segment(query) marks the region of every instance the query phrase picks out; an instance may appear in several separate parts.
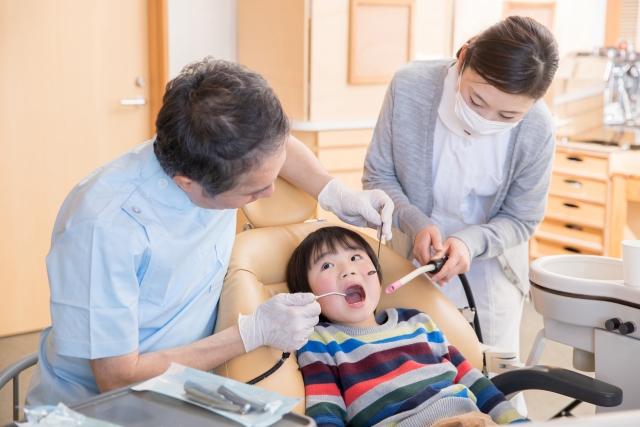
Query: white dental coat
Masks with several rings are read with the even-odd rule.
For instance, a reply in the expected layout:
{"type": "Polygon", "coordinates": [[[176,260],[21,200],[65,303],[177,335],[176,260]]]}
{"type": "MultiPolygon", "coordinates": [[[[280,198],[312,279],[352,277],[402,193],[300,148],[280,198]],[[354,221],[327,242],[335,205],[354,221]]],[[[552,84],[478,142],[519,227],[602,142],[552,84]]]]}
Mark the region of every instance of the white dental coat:
{"type": "MultiPolygon", "coordinates": [[[[444,83],[443,95],[439,107],[434,137],[433,178],[434,206],[431,219],[439,228],[443,241],[449,236],[472,225],[487,223],[494,200],[503,179],[503,173],[511,131],[497,136],[474,137],[467,135],[460,125],[454,111],[458,74],[457,66],[449,67],[444,83]]],[[[519,350],[519,329],[525,295],[505,276],[497,257],[484,260],[472,260],[470,271],[466,274],[475,300],[485,344],[519,350]]],[[[460,280],[456,277],[440,290],[460,309],[468,305],[460,280]]]]}

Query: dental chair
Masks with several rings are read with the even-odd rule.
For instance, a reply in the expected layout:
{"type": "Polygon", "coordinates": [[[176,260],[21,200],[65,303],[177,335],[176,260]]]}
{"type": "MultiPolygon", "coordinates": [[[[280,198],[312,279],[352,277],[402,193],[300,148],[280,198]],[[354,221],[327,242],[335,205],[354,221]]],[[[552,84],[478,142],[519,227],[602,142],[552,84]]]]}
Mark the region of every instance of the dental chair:
{"type": "MultiPolygon", "coordinates": [[[[267,199],[261,199],[244,207],[243,211],[250,223],[244,227],[245,231],[237,235],[224,283],[217,315],[216,332],[237,324],[238,314],[250,314],[260,304],[276,294],[288,291],[285,281],[286,265],[295,248],[308,234],[321,227],[333,225],[322,220],[309,220],[316,212],[316,201],[283,179],[278,177],[274,195],[267,199]]],[[[423,274],[391,295],[382,291],[378,311],[393,307],[418,309],[427,313],[444,333],[450,343],[456,347],[474,367],[484,372],[507,397],[524,390],[535,389],[551,391],[600,406],[616,406],[622,402],[622,392],[619,388],[572,371],[544,366],[521,367],[514,353],[481,345],[469,323],[458,310],[423,274]]],[[[281,351],[264,346],[221,365],[214,370],[215,374],[246,382],[271,369],[282,357],[281,351]]],[[[284,395],[303,398],[293,412],[304,413],[304,385],[295,357],[293,353],[276,372],[259,382],[257,386],[276,391],[284,395]]],[[[380,262],[384,279],[382,287],[414,270],[416,266],[384,245],[380,253],[380,262]]],[[[359,233],[375,248],[379,242],[368,235],[359,233]]]]}

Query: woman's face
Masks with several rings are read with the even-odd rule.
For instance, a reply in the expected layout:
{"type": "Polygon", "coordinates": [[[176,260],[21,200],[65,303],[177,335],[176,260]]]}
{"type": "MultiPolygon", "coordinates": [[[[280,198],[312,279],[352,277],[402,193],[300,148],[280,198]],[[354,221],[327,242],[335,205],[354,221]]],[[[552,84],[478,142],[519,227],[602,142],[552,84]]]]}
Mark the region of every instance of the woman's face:
{"type": "MultiPolygon", "coordinates": [[[[511,94],[501,91],[487,82],[469,67],[465,67],[460,80],[460,92],[466,104],[478,114],[487,120],[503,122],[519,122],[533,105],[535,100],[529,97],[523,95],[511,94]]],[[[459,61],[459,66],[463,62],[459,61]]]]}

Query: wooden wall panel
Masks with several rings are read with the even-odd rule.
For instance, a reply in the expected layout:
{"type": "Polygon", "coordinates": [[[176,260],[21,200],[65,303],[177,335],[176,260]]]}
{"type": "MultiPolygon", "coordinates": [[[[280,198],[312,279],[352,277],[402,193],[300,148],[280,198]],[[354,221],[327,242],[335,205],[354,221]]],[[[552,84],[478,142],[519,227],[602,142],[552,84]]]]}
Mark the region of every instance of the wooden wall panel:
{"type": "Polygon", "coordinates": [[[348,80],[349,38],[349,0],[311,0],[312,8],[310,75],[310,120],[348,120],[369,119],[378,117],[388,84],[351,85],[348,80]]]}
{"type": "Polygon", "coordinates": [[[278,96],[287,114],[294,120],[305,120],[309,119],[308,102],[309,58],[308,54],[309,36],[308,2],[301,0],[238,0],[237,10],[238,18],[238,61],[249,68],[258,72],[267,80],[278,96]]]}

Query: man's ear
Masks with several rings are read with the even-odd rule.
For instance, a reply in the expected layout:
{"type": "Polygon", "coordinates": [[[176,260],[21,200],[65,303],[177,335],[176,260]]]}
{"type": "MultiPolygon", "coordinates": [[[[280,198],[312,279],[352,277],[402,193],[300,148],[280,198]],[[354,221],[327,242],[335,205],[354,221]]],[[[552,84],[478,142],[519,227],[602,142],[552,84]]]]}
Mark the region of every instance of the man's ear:
{"type": "Polygon", "coordinates": [[[176,175],[173,177],[173,181],[186,193],[192,193],[194,189],[194,181],[192,180],[188,177],[184,175],[176,175]]]}
{"type": "Polygon", "coordinates": [[[458,60],[457,66],[458,70],[458,73],[460,73],[465,56],[468,45],[468,43],[466,43],[462,46],[458,60]]]}

